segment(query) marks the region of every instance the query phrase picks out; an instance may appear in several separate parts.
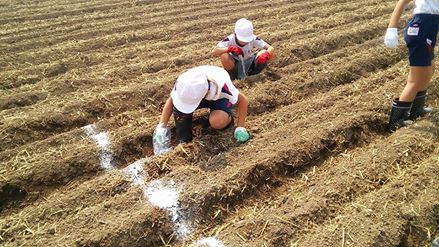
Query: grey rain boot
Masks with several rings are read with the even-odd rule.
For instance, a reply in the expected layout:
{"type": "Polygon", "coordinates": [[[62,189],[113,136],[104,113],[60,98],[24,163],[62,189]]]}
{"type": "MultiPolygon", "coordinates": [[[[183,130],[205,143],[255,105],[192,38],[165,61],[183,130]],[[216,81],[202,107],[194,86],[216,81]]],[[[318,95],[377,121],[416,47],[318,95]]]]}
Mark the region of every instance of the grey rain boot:
{"type": "Polygon", "coordinates": [[[431,112],[432,110],[432,108],[428,107],[424,107],[425,105],[426,100],[428,96],[427,91],[424,90],[417,93],[416,97],[413,102],[410,112],[409,120],[414,120],[425,115],[426,114],[431,112]]]}
{"type": "Polygon", "coordinates": [[[177,139],[179,143],[186,143],[191,142],[193,138],[192,129],[192,114],[188,114],[182,113],[174,109],[174,117],[176,128],[176,133],[177,139]]]}
{"type": "Polygon", "coordinates": [[[399,98],[397,98],[392,101],[392,107],[390,115],[388,129],[393,132],[394,131],[399,128],[409,125],[411,121],[408,121],[410,109],[412,103],[410,102],[405,102],[399,101],[399,98]]]}

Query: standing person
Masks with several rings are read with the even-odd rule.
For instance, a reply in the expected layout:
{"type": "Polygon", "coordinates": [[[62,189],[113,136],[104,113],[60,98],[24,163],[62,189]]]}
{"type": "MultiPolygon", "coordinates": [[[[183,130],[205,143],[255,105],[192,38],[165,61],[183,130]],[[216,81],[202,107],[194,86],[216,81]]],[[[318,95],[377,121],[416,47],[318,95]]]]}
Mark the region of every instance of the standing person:
{"type": "MultiPolygon", "coordinates": [[[[408,124],[408,120],[413,120],[432,110],[424,107],[427,96],[427,87],[432,77],[434,69],[432,65],[432,61],[434,57],[434,49],[436,42],[436,37],[439,26],[439,0],[415,0],[414,17],[409,21],[404,30],[404,37],[408,49],[410,69],[405,87],[399,97],[393,100],[392,105],[389,122],[389,130],[393,131],[408,124]]],[[[398,23],[405,6],[412,0],[399,0],[391,16],[390,21],[385,36],[385,45],[390,48],[396,48],[398,44],[398,23]]]]}
{"type": "Polygon", "coordinates": [[[179,76],[170,95],[165,104],[162,113],[159,124],[157,125],[154,137],[155,140],[165,140],[164,133],[171,115],[174,114],[177,138],[179,142],[189,142],[193,140],[192,129],[192,119],[193,113],[196,109],[205,108],[210,108],[209,120],[210,126],[214,129],[223,130],[233,123],[233,116],[232,109],[233,105],[238,104],[237,115],[238,119],[234,134],[235,139],[239,142],[246,142],[249,138],[249,134],[245,127],[245,119],[247,115],[248,103],[246,96],[239,92],[232,83],[227,71],[220,67],[207,65],[193,68],[185,72],[179,76]]]}
{"type": "Polygon", "coordinates": [[[216,48],[213,48],[212,55],[220,57],[223,68],[227,71],[232,79],[244,79],[246,76],[253,75],[260,73],[274,57],[274,48],[266,42],[253,34],[253,26],[252,22],[244,18],[237,20],[235,25],[234,32],[218,43],[216,48]],[[253,54],[253,48],[262,49],[258,52],[253,54]]]}

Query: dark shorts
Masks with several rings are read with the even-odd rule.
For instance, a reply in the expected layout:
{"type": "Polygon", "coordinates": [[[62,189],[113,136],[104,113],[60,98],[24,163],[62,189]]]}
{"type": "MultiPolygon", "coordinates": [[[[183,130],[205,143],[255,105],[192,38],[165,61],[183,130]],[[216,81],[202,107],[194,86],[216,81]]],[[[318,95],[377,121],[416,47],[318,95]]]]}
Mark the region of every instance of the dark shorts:
{"type": "MultiPolygon", "coordinates": [[[[200,103],[197,109],[208,108],[212,111],[217,110],[221,110],[225,112],[231,117],[233,117],[233,113],[232,111],[233,105],[228,99],[224,98],[214,101],[210,101],[203,99],[200,103]]],[[[178,109],[174,107],[173,110],[174,114],[192,116],[192,113],[187,114],[185,113],[181,113],[178,109]]]]}
{"type": "Polygon", "coordinates": [[[434,50],[436,42],[436,37],[438,32],[439,26],[439,15],[425,14],[416,14],[408,23],[404,31],[404,36],[406,44],[408,49],[409,57],[409,62],[410,66],[431,66],[434,58],[434,50]]]}
{"type": "Polygon", "coordinates": [[[225,112],[231,117],[233,116],[233,112],[232,111],[233,105],[228,99],[224,98],[214,101],[202,100],[197,108],[197,109],[208,108],[212,111],[217,110],[221,110],[225,112]]]}

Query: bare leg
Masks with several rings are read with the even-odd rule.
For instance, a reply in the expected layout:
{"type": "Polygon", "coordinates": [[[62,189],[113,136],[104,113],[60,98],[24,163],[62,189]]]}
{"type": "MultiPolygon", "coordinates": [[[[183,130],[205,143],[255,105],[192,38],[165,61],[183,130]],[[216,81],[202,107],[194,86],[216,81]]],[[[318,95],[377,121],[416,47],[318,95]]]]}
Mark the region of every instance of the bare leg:
{"type": "Polygon", "coordinates": [[[416,96],[416,94],[420,91],[426,90],[431,80],[433,73],[433,66],[417,67],[411,65],[407,81],[407,83],[400,96],[398,100],[405,102],[412,102],[416,96]]]}
{"type": "Polygon", "coordinates": [[[234,69],[235,65],[233,58],[227,53],[223,53],[220,57],[221,58],[221,62],[225,70],[229,71],[233,69],[234,69]]]}
{"type": "Polygon", "coordinates": [[[214,129],[219,129],[219,130],[223,129],[229,125],[231,121],[231,116],[230,118],[229,114],[224,111],[220,110],[215,110],[211,112],[209,116],[209,120],[210,126],[214,129]]]}
{"type": "Polygon", "coordinates": [[[405,126],[409,124],[409,120],[413,120],[423,115],[426,111],[424,107],[426,96],[425,90],[429,84],[433,74],[433,67],[431,66],[417,67],[419,66],[411,66],[407,80],[407,83],[402,92],[399,98],[393,100],[392,105],[389,122],[389,130],[394,131],[399,128],[405,126]]]}

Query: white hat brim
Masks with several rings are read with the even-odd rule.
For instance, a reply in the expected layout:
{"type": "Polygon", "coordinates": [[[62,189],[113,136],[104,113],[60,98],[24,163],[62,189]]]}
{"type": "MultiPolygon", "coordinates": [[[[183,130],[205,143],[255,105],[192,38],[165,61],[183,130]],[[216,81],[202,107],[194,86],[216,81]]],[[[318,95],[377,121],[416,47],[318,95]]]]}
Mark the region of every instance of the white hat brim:
{"type": "Polygon", "coordinates": [[[172,90],[171,95],[173,106],[180,112],[188,114],[194,112],[197,108],[199,104],[201,101],[196,104],[189,104],[182,102],[178,95],[176,90],[172,90]]]}
{"type": "Polygon", "coordinates": [[[254,40],[255,38],[255,36],[254,35],[248,36],[241,36],[237,34],[236,35],[236,36],[239,41],[246,42],[250,42],[254,40]]]}

